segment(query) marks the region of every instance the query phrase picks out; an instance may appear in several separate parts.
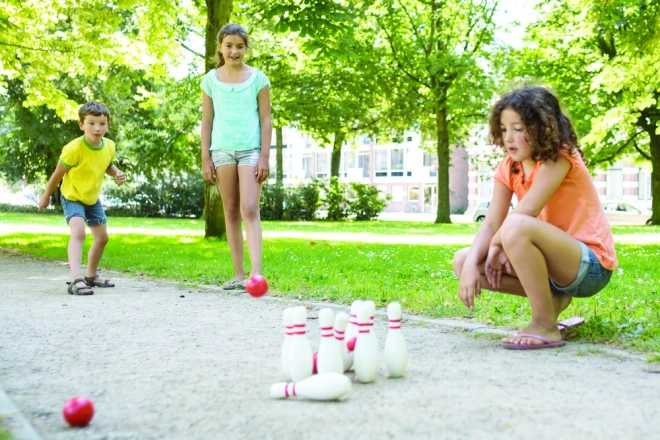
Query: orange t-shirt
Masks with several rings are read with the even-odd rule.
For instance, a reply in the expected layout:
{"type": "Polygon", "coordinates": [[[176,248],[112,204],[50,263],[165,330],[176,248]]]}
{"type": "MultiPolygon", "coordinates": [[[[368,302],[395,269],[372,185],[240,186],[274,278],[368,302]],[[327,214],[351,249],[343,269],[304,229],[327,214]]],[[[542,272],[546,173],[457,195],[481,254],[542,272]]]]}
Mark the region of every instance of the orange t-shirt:
{"type": "MultiPolygon", "coordinates": [[[[554,225],[588,246],[594,253],[603,267],[611,271],[615,270],[618,266],[611,228],[606,217],[591,177],[578,151],[574,150],[572,154],[560,149],[559,153],[570,162],[571,167],[563,181],[539,214],[538,218],[554,225]]],[[[533,183],[536,174],[541,166],[541,162],[537,162],[529,178],[525,182],[522,166],[518,166],[519,172],[515,174],[511,172],[512,160],[508,155],[497,167],[495,175],[495,180],[503,184],[517,195],[518,200],[522,200],[533,183]]]]}

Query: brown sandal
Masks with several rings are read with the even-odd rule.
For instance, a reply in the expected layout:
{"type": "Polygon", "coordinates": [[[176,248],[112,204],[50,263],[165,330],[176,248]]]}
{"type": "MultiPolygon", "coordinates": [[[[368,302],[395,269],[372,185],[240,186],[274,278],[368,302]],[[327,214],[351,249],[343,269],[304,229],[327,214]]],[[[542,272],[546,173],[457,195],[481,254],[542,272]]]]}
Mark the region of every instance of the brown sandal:
{"type": "Polygon", "coordinates": [[[84,282],[90,287],[107,288],[111,287],[115,287],[115,283],[111,283],[109,279],[102,280],[97,273],[94,276],[90,277],[84,277],[84,282]]]}
{"type": "Polygon", "coordinates": [[[67,290],[69,294],[74,295],[80,296],[87,295],[92,295],[94,294],[93,290],[86,283],[85,279],[81,278],[77,278],[70,283],[67,290]],[[85,286],[77,286],[76,284],[81,282],[86,284],[85,286]]]}

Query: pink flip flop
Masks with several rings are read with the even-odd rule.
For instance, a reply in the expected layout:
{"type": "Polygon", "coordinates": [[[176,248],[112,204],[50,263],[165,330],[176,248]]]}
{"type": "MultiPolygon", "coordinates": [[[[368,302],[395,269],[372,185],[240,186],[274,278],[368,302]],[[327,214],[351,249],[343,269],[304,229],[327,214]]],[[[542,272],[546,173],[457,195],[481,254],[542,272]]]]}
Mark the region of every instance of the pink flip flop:
{"type": "Polygon", "coordinates": [[[545,338],[538,335],[530,334],[517,333],[515,336],[531,338],[536,339],[542,342],[542,344],[526,344],[506,343],[502,342],[502,346],[507,349],[518,350],[530,350],[550,348],[555,348],[560,347],[566,345],[564,340],[552,342],[545,338]]]}
{"type": "Polygon", "coordinates": [[[573,317],[562,321],[557,324],[559,330],[562,334],[567,330],[571,328],[579,327],[585,323],[585,319],[581,317],[573,317]]]}

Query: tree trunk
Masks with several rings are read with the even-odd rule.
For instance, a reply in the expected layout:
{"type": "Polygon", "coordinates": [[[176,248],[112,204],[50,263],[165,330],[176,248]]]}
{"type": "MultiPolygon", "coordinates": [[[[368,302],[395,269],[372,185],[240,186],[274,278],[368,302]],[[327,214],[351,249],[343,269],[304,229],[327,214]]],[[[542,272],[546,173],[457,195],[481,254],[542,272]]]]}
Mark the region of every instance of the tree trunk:
{"type": "Polygon", "coordinates": [[[657,125],[660,121],[655,121],[655,123],[651,123],[648,132],[650,139],[650,146],[652,170],[651,179],[652,211],[652,215],[651,220],[653,225],[660,225],[660,134],[656,133],[657,125]]]}
{"type": "MultiPolygon", "coordinates": [[[[219,31],[224,24],[228,23],[231,15],[232,7],[232,0],[206,0],[207,12],[207,19],[205,39],[205,73],[216,67],[215,57],[216,51],[216,38],[219,31]]],[[[205,225],[205,238],[216,237],[221,239],[226,232],[222,202],[216,185],[212,184],[206,183],[205,190],[205,207],[204,211],[205,225]]]]}
{"type": "Polygon", "coordinates": [[[435,111],[436,117],[437,149],[438,166],[437,173],[437,196],[438,198],[436,218],[434,223],[451,223],[449,197],[449,140],[447,114],[446,99],[446,92],[443,97],[436,97],[435,111]]]}
{"type": "Polygon", "coordinates": [[[280,126],[275,129],[276,139],[276,189],[275,196],[274,219],[278,220],[282,220],[284,207],[283,208],[284,200],[283,177],[283,130],[280,126]]]}
{"type": "Polygon", "coordinates": [[[341,160],[341,152],[343,143],[345,138],[345,134],[341,131],[336,131],[334,137],[333,148],[331,156],[331,171],[330,176],[339,178],[339,171],[341,160]]]}

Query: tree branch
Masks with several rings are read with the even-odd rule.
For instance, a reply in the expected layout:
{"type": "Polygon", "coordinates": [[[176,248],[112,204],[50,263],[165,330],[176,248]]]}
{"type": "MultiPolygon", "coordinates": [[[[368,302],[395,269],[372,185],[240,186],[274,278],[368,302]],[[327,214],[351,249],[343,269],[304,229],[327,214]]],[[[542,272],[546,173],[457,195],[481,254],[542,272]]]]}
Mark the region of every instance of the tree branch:
{"type": "Polygon", "coordinates": [[[640,149],[636,141],[635,142],[634,140],[633,145],[636,151],[637,150],[640,155],[649,161],[652,161],[652,156],[640,149]]]}
{"type": "Polygon", "coordinates": [[[178,43],[185,49],[191,53],[203,59],[205,58],[205,55],[198,52],[190,48],[180,40],[177,40],[178,43]]]}
{"type": "MultiPolygon", "coordinates": [[[[612,160],[619,154],[639,135],[645,131],[642,130],[637,132],[617,149],[614,153],[607,157],[596,160],[592,163],[597,164],[605,162],[608,162],[612,160]]],[[[641,154],[646,157],[645,154],[640,152],[641,154]]],[[[636,142],[634,145],[637,148],[636,142]]]]}

